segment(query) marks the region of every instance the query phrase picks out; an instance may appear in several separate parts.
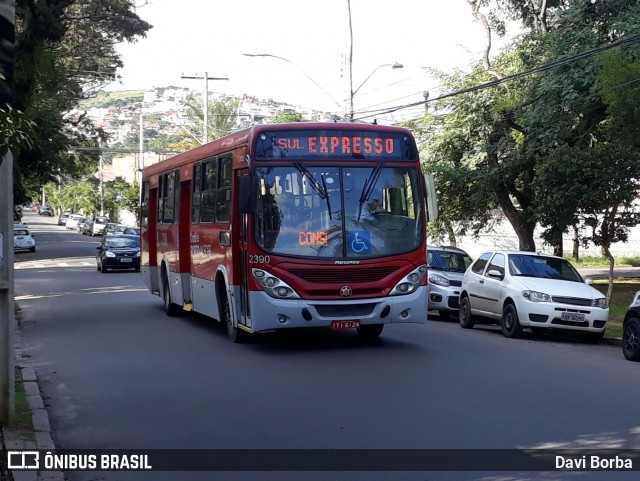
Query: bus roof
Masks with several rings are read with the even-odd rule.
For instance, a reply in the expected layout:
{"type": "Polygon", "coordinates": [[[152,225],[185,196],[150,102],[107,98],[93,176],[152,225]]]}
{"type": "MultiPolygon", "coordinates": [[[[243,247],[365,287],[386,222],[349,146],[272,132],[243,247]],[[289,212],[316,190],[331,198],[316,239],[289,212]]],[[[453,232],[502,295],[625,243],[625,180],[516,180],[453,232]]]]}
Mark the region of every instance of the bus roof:
{"type": "Polygon", "coordinates": [[[366,130],[372,132],[393,132],[412,135],[407,128],[372,124],[345,122],[296,122],[294,123],[280,123],[255,125],[249,128],[235,132],[193,149],[176,155],[165,160],[144,168],[143,177],[150,176],[207,158],[228,152],[242,146],[249,146],[253,144],[255,138],[264,132],[274,131],[339,130],[346,131],[350,130],[357,131],[366,130]]]}

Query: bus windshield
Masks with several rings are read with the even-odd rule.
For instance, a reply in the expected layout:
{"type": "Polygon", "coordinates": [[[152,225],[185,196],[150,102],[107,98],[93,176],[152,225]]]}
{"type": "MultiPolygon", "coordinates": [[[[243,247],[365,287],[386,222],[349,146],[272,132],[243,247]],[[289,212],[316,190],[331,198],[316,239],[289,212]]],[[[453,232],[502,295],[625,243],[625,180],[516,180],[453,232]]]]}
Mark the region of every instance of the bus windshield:
{"type": "Polygon", "coordinates": [[[255,236],[258,246],[270,253],[295,256],[346,259],[377,257],[395,255],[415,250],[421,245],[424,229],[419,200],[419,173],[416,167],[391,166],[380,163],[373,167],[306,166],[297,162],[294,166],[278,167],[261,167],[256,170],[258,181],[258,199],[255,220],[255,236]]]}

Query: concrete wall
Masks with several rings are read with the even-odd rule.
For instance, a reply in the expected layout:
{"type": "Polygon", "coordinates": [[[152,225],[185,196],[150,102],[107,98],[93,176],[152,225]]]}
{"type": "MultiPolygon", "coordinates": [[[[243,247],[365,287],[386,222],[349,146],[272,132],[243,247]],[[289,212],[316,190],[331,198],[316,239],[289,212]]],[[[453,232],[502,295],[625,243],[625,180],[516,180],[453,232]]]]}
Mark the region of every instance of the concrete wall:
{"type": "MultiPolygon", "coordinates": [[[[478,239],[469,236],[458,238],[458,246],[468,252],[474,259],[487,250],[498,249],[518,250],[519,246],[517,237],[510,223],[505,219],[498,221],[497,225],[493,231],[481,234],[478,239]]],[[[629,240],[625,243],[617,243],[612,245],[611,250],[614,257],[640,257],[640,225],[630,229],[629,240]]],[[[552,248],[544,243],[540,236],[541,229],[537,229],[535,237],[537,252],[552,253],[552,248]]],[[[601,256],[601,249],[591,244],[587,249],[580,247],[580,256],[601,256]]],[[[563,245],[565,255],[571,255],[573,247],[573,239],[571,235],[565,235],[563,245]]]]}

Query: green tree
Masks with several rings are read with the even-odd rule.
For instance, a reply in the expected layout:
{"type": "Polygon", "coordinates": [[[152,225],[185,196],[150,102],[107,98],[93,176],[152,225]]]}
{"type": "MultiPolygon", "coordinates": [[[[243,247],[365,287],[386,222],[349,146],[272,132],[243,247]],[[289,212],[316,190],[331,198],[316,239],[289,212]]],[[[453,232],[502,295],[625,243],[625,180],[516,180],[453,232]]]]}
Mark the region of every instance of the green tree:
{"type": "MultiPolygon", "coordinates": [[[[592,2],[584,0],[572,1],[527,1],[503,0],[495,3],[468,0],[472,13],[484,27],[486,47],[475,69],[457,80],[451,77],[449,85],[467,93],[443,99],[435,103],[434,119],[426,118],[434,134],[425,147],[428,160],[434,159],[433,170],[440,173],[440,183],[455,187],[446,189],[447,201],[440,200],[441,205],[453,199],[461,177],[466,180],[487,210],[497,205],[514,227],[522,250],[535,250],[533,231],[542,218],[544,200],[536,179],[539,169],[561,146],[581,154],[598,143],[607,142],[607,134],[603,129],[613,114],[607,110],[598,82],[603,62],[596,53],[617,46],[616,42],[636,32],[640,13],[639,2],[615,0],[592,2]],[[509,20],[517,20],[525,31],[497,58],[490,57],[491,33],[502,33],[509,20]],[[490,4],[496,7],[488,15],[483,14],[481,8],[490,4]],[[584,50],[588,55],[575,56],[584,50]]],[[[549,229],[547,238],[561,254],[561,235],[569,215],[559,220],[546,216],[549,229]]],[[[463,219],[477,218],[479,212],[469,211],[463,219]]],[[[555,198],[557,202],[569,204],[572,199],[555,198]]]]}
{"type": "Polygon", "coordinates": [[[296,112],[285,112],[279,114],[274,118],[272,119],[270,123],[288,123],[303,122],[307,122],[303,115],[296,112]]]}
{"type": "Polygon", "coordinates": [[[24,113],[25,121],[33,122],[34,128],[29,149],[23,149],[15,159],[15,189],[17,203],[25,202],[30,186],[38,186],[68,175],[80,177],[88,165],[97,163],[96,151],[78,150],[70,154],[72,147],[98,146],[98,139],[105,137],[94,128],[85,116],[73,116],[67,115],[81,100],[116,78],[116,71],[122,64],[115,47],[122,41],[133,41],[152,27],[139,18],[132,0],[16,0],[16,58],[12,107],[24,113]]]}
{"type": "Polygon", "coordinates": [[[634,204],[637,200],[637,194],[640,190],[640,155],[634,147],[620,147],[610,143],[601,143],[590,149],[579,150],[564,146],[558,149],[539,167],[538,176],[540,196],[541,219],[544,225],[549,218],[555,227],[562,227],[578,220],[588,226],[589,234],[584,236],[585,241],[590,241],[601,248],[610,265],[608,298],[610,298],[613,281],[614,258],[611,253],[611,245],[617,242],[624,242],[628,240],[629,228],[640,223],[640,212],[634,204]]]}
{"type": "MultiPolygon", "coordinates": [[[[207,122],[208,128],[208,142],[224,136],[233,131],[236,127],[239,101],[231,97],[224,97],[218,100],[213,100],[208,102],[207,122]]],[[[204,130],[204,114],[202,100],[195,95],[187,99],[185,112],[187,117],[191,120],[192,128],[186,128],[179,134],[180,140],[169,145],[170,150],[181,152],[192,149],[202,144],[202,133],[204,130]]]]}

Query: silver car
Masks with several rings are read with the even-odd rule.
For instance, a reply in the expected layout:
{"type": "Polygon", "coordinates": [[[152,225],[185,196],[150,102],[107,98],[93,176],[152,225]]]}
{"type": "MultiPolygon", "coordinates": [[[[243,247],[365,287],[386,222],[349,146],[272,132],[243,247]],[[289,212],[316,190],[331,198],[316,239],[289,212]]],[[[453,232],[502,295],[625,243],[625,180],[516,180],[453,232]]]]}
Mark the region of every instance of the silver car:
{"type": "Polygon", "coordinates": [[[457,312],[459,308],[459,300],[460,288],[465,271],[472,262],[471,258],[464,250],[454,247],[434,247],[428,246],[428,281],[429,287],[428,310],[437,311],[441,318],[448,318],[452,314],[457,312]]]}

